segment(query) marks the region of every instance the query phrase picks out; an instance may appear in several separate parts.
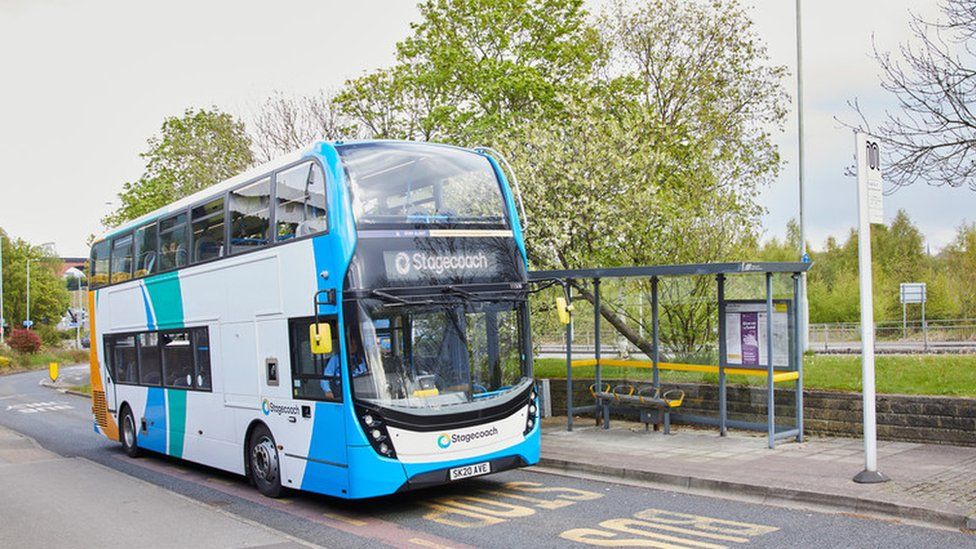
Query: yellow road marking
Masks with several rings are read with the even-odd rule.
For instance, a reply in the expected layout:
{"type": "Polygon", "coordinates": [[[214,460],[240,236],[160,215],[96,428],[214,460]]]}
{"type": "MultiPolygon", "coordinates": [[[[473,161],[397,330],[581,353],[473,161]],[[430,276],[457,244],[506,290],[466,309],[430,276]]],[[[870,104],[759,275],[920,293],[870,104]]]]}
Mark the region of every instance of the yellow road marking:
{"type": "Polygon", "coordinates": [[[358,526],[367,526],[368,522],[345,515],[337,513],[327,512],[322,514],[323,516],[346,523],[351,525],[358,526]]]}
{"type": "Polygon", "coordinates": [[[574,505],[576,502],[574,501],[558,499],[552,500],[546,500],[499,490],[484,490],[479,493],[485,494],[534,503],[536,507],[552,510],[574,505]]]}
{"type": "Polygon", "coordinates": [[[578,528],[565,531],[559,535],[564,539],[590,545],[612,547],[630,546],[631,547],[654,547],[660,549],[687,549],[687,545],[679,545],[642,538],[628,538],[624,539],[618,538],[616,533],[601,530],[586,528],[578,528]]]}
{"type": "Polygon", "coordinates": [[[620,519],[612,519],[601,522],[600,526],[615,531],[647,537],[709,549],[721,549],[726,546],[683,538],[646,530],[640,527],[647,526],[675,533],[698,537],[702,537],[740,543],[747,543],[749,538],[736,538],[670,526],[632,519],[624,518],[620,519]]]}
{"type": "Polygon", "coordinates": [[[450,546],[446,546],[432,541],[420,538],[412,538],[407,541],[413,544],[425,547],[430,547],[436,549],[450,549],[450,546]]]}
{"type": "MultiPolygon", "coordinates": [[[[716,532],[727,535],[753,537],[777,531],[778,528],[769,526],[687,514],[656,509],[646,509],[635,514],[634,517],[640,520],[671,525],[672,526],[681,525],[695,528],[696,532],[701,531],[716,532]]],[[[709,537],[704,534],[699,534],[705,537],[709,537]]]]}
{"type": "Polygon", "coordinates": [[[507,520],[447,505],[443,505],[426,501],[424,505],[432,509],[424,515],[424,519],[428,520],[449,526],[463,528],[488,526],[504,522],[507,520]],[[474,521],[461,521],[451,518],[447,518],[453,515],[474,519],[474,521]]]}

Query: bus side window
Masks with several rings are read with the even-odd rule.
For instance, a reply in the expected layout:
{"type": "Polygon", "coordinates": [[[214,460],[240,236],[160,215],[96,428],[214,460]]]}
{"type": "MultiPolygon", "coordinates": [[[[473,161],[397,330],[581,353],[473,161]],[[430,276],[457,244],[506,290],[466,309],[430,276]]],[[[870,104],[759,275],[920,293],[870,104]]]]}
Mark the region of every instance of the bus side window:
{"type": "Polygon", "coordinates": [[[322,170],[316,162],[305,162],[276,174],[276,215],[275,240],[281,241],[327,231],[328,227],[327,222],[325,180],[322,170]]]}
{"type": "Polygon", "coordinates": [[[315,322],[314,318],[293,319],[289,324],[291,354],[291,365],[293,384],[293,397],[297,399],[308,399],[341,402],[342,398],[341,381],[341,364],[339,352],[338,331],[336,327],[336,321],[334,317],[324,319],[331,327],[333,352],[329,354],[312,354],[309,338],[309,327],[315,322]]]}
{"type": "Polygon", "coordinates": [[[229,212],[230,234],[229,250],[231,254],[239,253],[257,248],[268,244],[270,229],[270,201],[271,179],[268,177],[247,186],[231,191],[229,195],[229,212]]]}
{"type": "Polygon", "coordinates": [[[194,387],[203,390],[212,390],[210,354],[209,332],[207,327],[192,329],[194,353],[196,375],[194,387]]]}
{"type": "Polygon", "coordinates": [[[159,240],[160,244],[159,255],[159,270],[163,271],[183,266],[187,264],[189,256],[188,245],[187,213],[182,213],[160,221],[159,230],[160,235],[159,240]]]}
{"type": "Polygon", "coordinates": [[[192,225],[194,254],[192,261],[196,263],[224,256],[224,201],[222,197],[192,209],[192,225]]]}
{"type": "Polygon", "coordinates": [[[106,336],[106,356],[114,378],[117,383],[138,383],[136,344],[136,337],[132,335],[123,335],[121,336],[106,336]]]}
{"type": "Polygon", "coordinates": [[[159,346],[158,347],[159,336],[159,332],[147,332],[139,334],[138,338],[139,348],[139,383],[142,385],[148,385],[157,386],[161,385],[162,377],[159,346]]]}
{"type": "Polygon", "coordinates": [[[109,281],[109,265],[110,243],[107,239],[97,243],[92,247],[89,278],[92,289],[106,285],[109,281]]]}
{"type": "Polygon", "coordinates": [[[132,234],[112,240],[111,283],[123,282],[131,279],[132,273],[132,234]]]}
{"type": "Polygon", "coordinates": [[[160,334],[161,341],[163,378],[165,387],[185,388],[193,388],[194,370],[194,362],[189,334],[185,331],[178,331],[174,332],[164,332],[160,334]]]}
{"type": "Polygon", "coordinates": [[[134,255],[135,264],[134,271],[134,277],[140,277],[149,276],[157,271],[157,225],[155,223],[139,228],[135,233],[135,239],[134,244],[135,248],[134,255]]]}

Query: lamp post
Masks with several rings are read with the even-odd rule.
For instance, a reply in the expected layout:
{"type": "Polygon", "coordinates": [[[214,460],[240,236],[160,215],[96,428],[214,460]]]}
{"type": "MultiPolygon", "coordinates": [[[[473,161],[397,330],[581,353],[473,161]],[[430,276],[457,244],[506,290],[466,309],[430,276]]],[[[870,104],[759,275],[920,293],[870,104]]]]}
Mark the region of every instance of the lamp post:
{"type": "MultiPolygon", "coordinates": [[[[795,0],[796,32],[797,78],[797,111],[798,133],[798,180],[800,251],[801,261],[805,262],[809,261],[806,245],[805,221],[804,186],[805,173],[803,131],[803,97],[802,74],[802,45],[801,22],[801,0],[795,0]]],[[[800,285],[800,294],[798,298],[800,310],[799,318],[800,322],[800,339],[799,344],[804,352],[809,348],[809,306],[807,296],[807,274],[804,270],[801,274],[800,285]]]]}
{"type": "Polygon", "coordinates": [[[31,283],[30,285],[31,277],[31,264],[35,259],[28,257],[26,261],[26,309],[25,328],[30,329],[32,328],[30,301],[31,283]]]}

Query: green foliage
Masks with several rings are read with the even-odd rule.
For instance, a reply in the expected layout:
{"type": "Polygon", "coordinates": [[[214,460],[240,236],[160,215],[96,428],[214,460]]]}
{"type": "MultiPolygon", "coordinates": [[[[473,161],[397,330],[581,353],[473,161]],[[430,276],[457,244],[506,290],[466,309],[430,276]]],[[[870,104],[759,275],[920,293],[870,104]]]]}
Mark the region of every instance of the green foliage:
{"type": "Polygon", "coordinates": [[[0,229],[0,242],[3,258],[3,317],[9,323],[11,328],[20,327],[27,316],[27,262],[30,258],[30,316],[37,327],[57,324],[69,305],[69,295],[63,280],[58,276],[62,262],[50,252],[38,246],[34,246],[22,239],[12,239],[0,229]]]}
{"type": "Polygon", "coordinates": [[[501,132],[534,117],[552,118],[563,109],[561,95],[588,79],[602,51],[596,31],[587,24],[583,0],[427,0],[419,5],[421,21],[412,25],[412,35],[397,45],[396,64],[390,69],[381,69],[348,82],[336,100],[343,112],[360,120],[376,137],[433,140],[463,145],[494,144],[501,132]]]}
{"type": "MultiPolygon", "coordinates": [[[[746,242],[754,242],[761,208],[756,200],[760,189],[775,177],[782,163],[768,129],[782,126],[789,100],[781,84],[786,68],[773,66],[746,13],[735,0],[703,3],[662,0],[633,4],[618,0],[593,26],[580,0],[428,0],[420,5],[421,18],[409,37],[397,45],[396,64],[348,82],[336,100],[343,113],[359,120],[376,137],[434,140],[463,145],[489,145],[503,152],[520,178],[530,221],[526,239],[530,261],[535,269],[714,261],[736,257],[746,242]]],[[[663,313],[684,331],[679,337],[688,351],[697,351],[702,335],[709,332],[714,305],[700,298],[710,284],[695,282],[689,301],[665,306],[663,313]]],[[[630,340],[647,345],[634,331],[622,331],[630,340]]],[[[618,316],[609,308],[602,313],[613,323],[618,316]]]]}
{"type": "MultiPolygon", "coordinates": [[[[898,285],[907,282],[925,282],[927,287],[926,315],[928,319],[943,318],[972,318],[976,309],[976,224],[959,227],[956,239],[937,256],[931,256],[926,251],[923,236],[904,210],[900,210],[888,226],[872,226],[872,267],[875,317],[878,321],[900,319],[902,315],[898,285]]],[[[823,249],[809,251],[814,265],[808,275],[808,294],[810,306],[810,322],[815,323],[859,322],[859,277],[857,232],[851,229],[842,245],[833,236],[828,239],[823,249]]],[[[771,239],[761,247],[747,253],[746,258],[766,261],[794,261],[798,253],[798,232],[794,221],[789,221],[787,242],[771,239]]],[[[920,320],[921,310],[919,306],[909,306],[907,316],[909,320],[920,320]]]]}
{"type": "Polygon", "coordinates": [[[181,117],[170,117],[165,119],[158,135],[148,139],[149,149],[140,155],[146,163],[145,171],[138,180],[125,183],[119,197],[120,204],[117,210],[103,219],[103,224],[110,227],[126,222],[244,171],[254,163],[250,141],[243,124],[231,115],[215,109],[187,109],[181,117]]]}
{"type": "Polygon", "coordinates": [[[6,342],[14,351],[23,354],[33,354],[40,350],[42,343],[41,339],[35,331],[24,329],[14,329],[10,334],[6,342]]]}

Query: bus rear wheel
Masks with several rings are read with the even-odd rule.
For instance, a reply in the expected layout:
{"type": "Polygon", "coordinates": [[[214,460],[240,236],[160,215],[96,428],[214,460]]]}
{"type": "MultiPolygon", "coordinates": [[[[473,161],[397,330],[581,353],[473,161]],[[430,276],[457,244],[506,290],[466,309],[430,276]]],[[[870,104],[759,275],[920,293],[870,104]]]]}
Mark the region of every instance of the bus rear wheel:
{"type": "Polygon", "coordinates": [[[249,463],[249,477],[261,493],[273,499],[281,496],[283,489],[281,483],[279,454],[273,436],[265,425],[259,425],[254,428],[249,439],[248,449],[249,463]]]}
{"type": "Polygon", "coordinates": [[[128,456],[132,458],[139,457],[142,453],[138,446],[137,431],[133,415],[129,407],[125,406],[122,411],[120,426],[120,439],[123,449],[128,456]]]}

